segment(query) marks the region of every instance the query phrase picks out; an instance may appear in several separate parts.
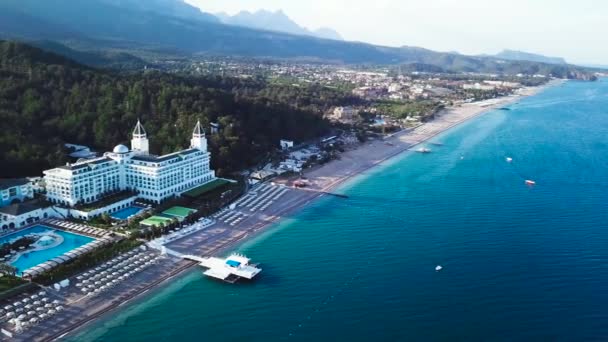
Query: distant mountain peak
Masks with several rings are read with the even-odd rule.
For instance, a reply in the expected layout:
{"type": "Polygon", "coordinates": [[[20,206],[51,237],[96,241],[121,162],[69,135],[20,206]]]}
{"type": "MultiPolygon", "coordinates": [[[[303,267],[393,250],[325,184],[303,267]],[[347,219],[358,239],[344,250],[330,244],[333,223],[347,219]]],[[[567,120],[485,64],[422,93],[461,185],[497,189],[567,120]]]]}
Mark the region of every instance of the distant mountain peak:
{"type": "Polygon", "coordinates": [[[339,33],[332,29],[323,27],[316,30],[310,30],[298,24],[294,21],[281,9],[273,11],[262,9],[252,12],[243,10],[232,16],[222,12],[214,15],[225,24],[272,31],[281,32],[298,35],[312,36],[325,39],[343,40],[339,33]]]}

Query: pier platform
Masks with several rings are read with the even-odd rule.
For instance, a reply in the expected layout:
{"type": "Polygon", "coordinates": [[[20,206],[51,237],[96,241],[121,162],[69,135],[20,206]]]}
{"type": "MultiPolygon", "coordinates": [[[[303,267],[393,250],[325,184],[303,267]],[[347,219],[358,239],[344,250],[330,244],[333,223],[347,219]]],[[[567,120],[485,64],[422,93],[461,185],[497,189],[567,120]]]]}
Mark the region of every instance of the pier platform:
{"type": "Polygon", "coordinates": [[[202,274],[227,282],[233,283],[241,279],[251,280],[261,272],[262,270],[255,265],[250,263],[250,259],[240,254],[233,254],[226,258],[208,257],[204,258],[187,255],[183,255],[184,258],[194,260],[199,262],[199,265],[208,269],[202,274]]]}

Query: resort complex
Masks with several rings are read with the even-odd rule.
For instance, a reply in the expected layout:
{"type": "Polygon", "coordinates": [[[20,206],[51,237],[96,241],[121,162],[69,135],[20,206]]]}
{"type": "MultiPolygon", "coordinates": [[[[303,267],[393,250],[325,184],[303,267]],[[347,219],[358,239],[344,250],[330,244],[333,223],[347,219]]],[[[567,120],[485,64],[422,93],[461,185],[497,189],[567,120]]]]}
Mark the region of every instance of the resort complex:
{"type": "Polygon", "coordinates": [[[85,219],[106,212],[112,212],[124,208],[139,199],[158,204],[168,198],[176,196],[214,180],[216,175],[210,168],[210,155],[207,149],[207,141],[199,121],[193,132],[189,149],[161,156],[150,154],[147,133],[139,121],[134,130],[130,149],[123,145],[117,145],[112,152],[107,152],[100,158],[85,160],[48,170],[44,172],[48,200],[64,208],[72,208],[79,205],[88,204],[101,200],[105,195],[122,192],[132,195],[114,203],[109,203],[97,209],[92,215],[80,213],[70,214],[67,209],[64,213],[85,219]]]}
{"type": "MultiPolygon", "coordinates": [[[[195,125],[188,149],[160,156],[151,154],[147,134],[143,125],[138,121],[132,134],[131,149],[121,144],[100,156],[91,153],[91,159],[84,159],[45,171],[43,178],[0,179],[0,292],[9,289],[16,294],[39,290],[34,283],[47,285],[54,289],[49,293],[55,299],[52,306],[45,302],[40,305],[34,299],[27,296],[4,307],[0,312],[0,324],[10,323],[1,330],[8,337],[51,317],[63,307],[57,303],[69,304],[71,298],[90,297],[110,289],[155,263],[161,258],[160,250],[150,250],[142,245],[148,239],[178,231],[189,226],[189,232],[195,232],[216,222],[202,217],[199,207],[210,211],[210,205],[218,205],[240,194],[233,190],[237,182],[217,178],[211,168],[205,133],[199,121],[195,125]],[[71,279],[76,274],[96,265],[103,260],[108,260],[105,264],[71,279]],[[199,218],[205,223],[192,225],[199,218]],[[192,203],[197,209],[184,206],[192,203]],[[219,203],[212,202],[217,196],[219,203]]],[[[171,266],[183,259],[178,258],[168,262],[171,266]]]]}

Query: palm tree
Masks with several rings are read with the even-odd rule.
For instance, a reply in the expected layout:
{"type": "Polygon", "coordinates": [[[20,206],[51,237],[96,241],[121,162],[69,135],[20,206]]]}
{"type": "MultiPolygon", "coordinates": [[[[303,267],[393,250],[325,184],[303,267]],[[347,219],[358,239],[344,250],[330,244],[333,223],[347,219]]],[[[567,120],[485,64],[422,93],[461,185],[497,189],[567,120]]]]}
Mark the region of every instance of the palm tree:
{"type": "Polygon", "coordinates": [[[0,263],[0,273],[10,275],[15,276],[17,272],[17,268],[16,268],[11,265],[4,263],[0,263]]]}

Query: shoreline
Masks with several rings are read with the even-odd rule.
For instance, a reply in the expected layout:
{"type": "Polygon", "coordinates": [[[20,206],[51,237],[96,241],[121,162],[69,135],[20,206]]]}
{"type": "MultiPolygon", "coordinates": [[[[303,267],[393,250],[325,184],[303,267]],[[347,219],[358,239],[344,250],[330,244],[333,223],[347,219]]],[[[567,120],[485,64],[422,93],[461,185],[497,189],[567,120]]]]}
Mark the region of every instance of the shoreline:
{"type": "MultiPolygon", "coordinates": [[[[520,95],[503,97],[481,102],[464,104],[456,107],[449,107],[444,109],[437,114],[434,120],[409,129],[405,129],[388,136],[361,144],[341,154],[339,159],[309,170],[306,174],[310,185],[305,191],[308,195],[299,197],[294,203],[275,212],[273,216],[263,219],[254,220],[245,230],[243,234],[232,239],[209,251],[208,254],[221,254],[267,231],[268,227],[289,216],[321,197],[326,196],[325,192],[333,191],[355,177],[421,144],[462,124],[498,108],[509,105],[527,97],[535,95],[546,89],[562,83],[562,80],[555,80],[541,86],[523,88],[520,95]]],[[[76,335],[85,328],[125,305],[132,304],[137,301],[144,300],[151,291],[161,289],[172,279],[184,276],[196,266],[197,262],[180,262],[172,272],[157,279],[134,294],[117,303],[113,303],[52,335],[43,337],[42,340],[50,341],[76,335]]],[[[278,184],[289,185],[293,182],[293,178],[280,178],[273,181],[278,184]]],[[[248,221],[242,223],[247,226],[248,221]]]]}

